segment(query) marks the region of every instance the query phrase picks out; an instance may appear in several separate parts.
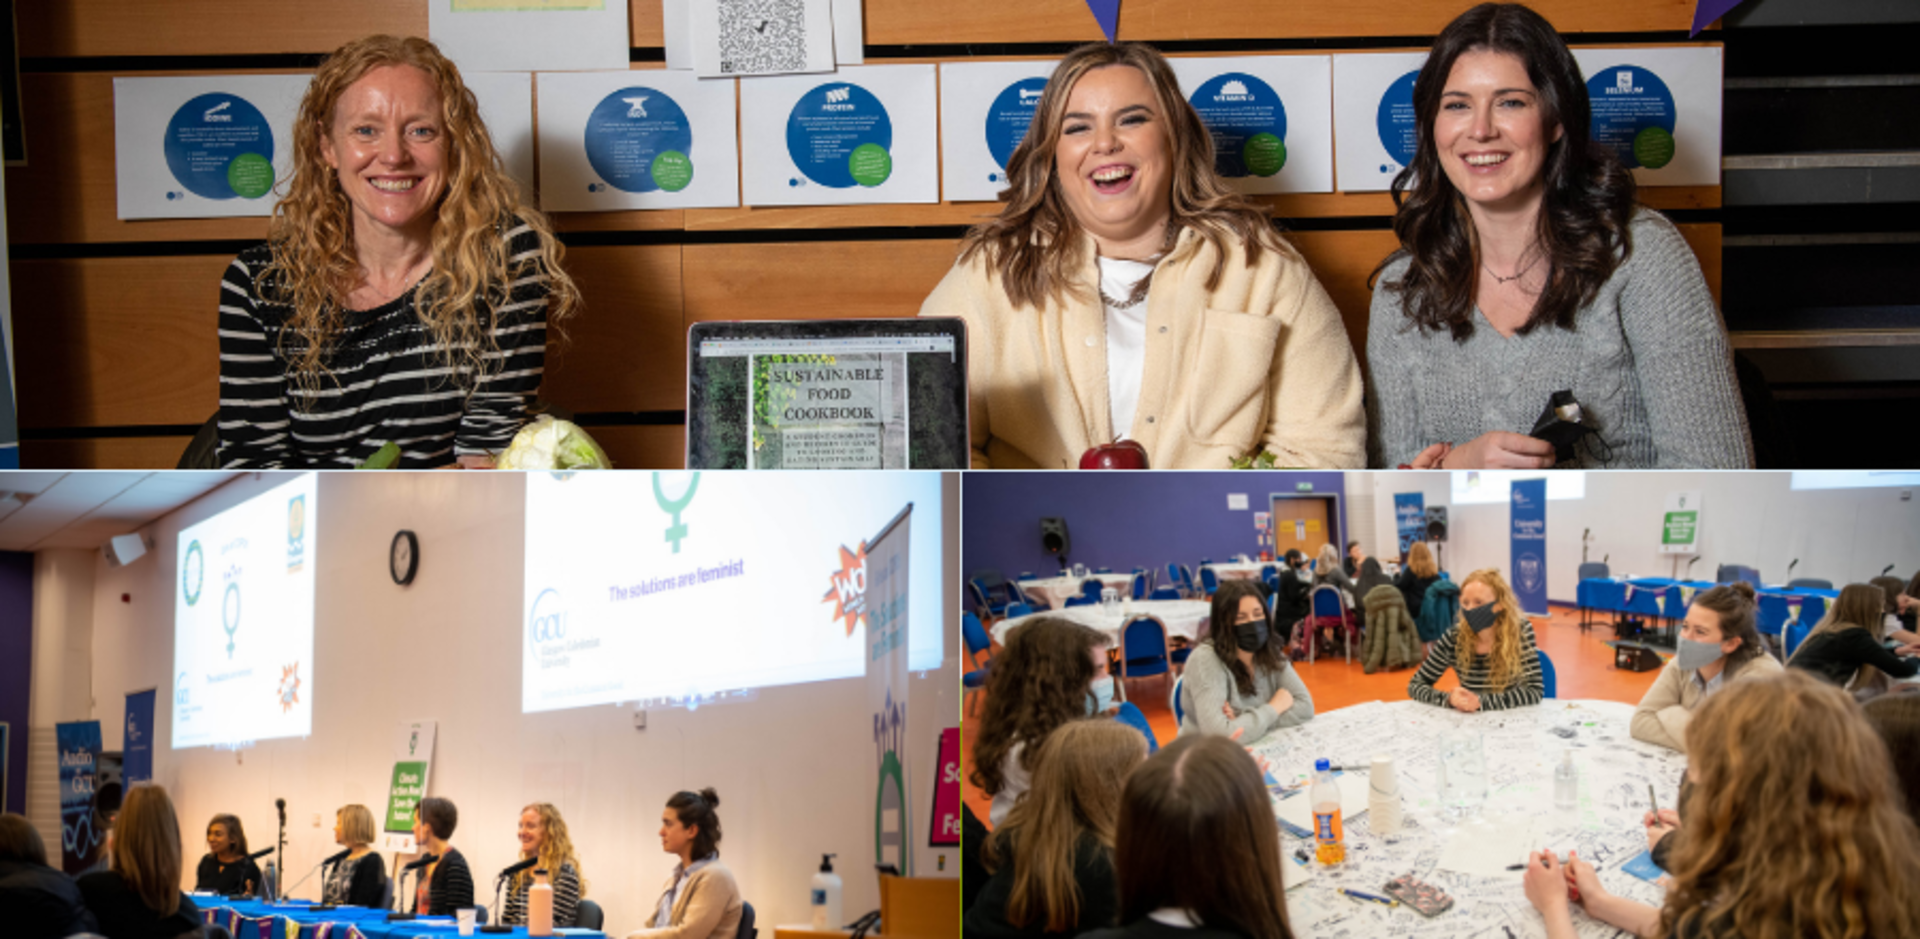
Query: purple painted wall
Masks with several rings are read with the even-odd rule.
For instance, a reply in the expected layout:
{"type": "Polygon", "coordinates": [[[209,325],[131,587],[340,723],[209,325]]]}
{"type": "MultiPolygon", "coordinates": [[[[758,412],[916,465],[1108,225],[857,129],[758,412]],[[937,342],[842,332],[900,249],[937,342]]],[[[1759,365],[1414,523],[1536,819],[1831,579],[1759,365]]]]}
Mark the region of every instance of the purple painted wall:
{"type": "Polygon", "coordinates": [[[1070,561],[1124,572],[1138,566],[1161,569],[1169,562],[1196,564],[1203,557],[1221,561],[1237,553],[1258,556],[1253,513],[1269,510],[1272,494],[1295,496],[1297,483],[1312,483],[1314,494],[1338,493],[1337,535],[1343,539],[1348,529],[1343,472],[1176,472],[1054,471],[966,473],[962,481],[962,570],[967,576],[991,567],[1012,578],[1027,570],[1044,576],[1058,571],[1058,561],[1040,547],[1039,518],[1064,517],[1071,541],[1070,561]],[[1248,495],[1248,510],[1227,509],[1230,492],[1248,495]]]}
{"type": "Polygon", "coordinates": [[[24,814],[32,653],[32,600],[33,554],[21,552],[0,552],[0,721],[9,724],[6,799],[4,811],[24,814]]]}

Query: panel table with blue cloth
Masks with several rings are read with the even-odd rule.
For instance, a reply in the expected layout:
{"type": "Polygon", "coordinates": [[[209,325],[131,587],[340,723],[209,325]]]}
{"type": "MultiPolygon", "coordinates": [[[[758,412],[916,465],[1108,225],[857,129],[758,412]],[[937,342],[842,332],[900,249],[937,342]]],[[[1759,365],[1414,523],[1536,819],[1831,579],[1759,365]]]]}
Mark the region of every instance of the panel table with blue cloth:
{"type": "MultiPolygon", "coordinates": [[[[417,919],[388,923],[388,910],[347,906],[321,912],[312,912],[312,903],[301,901],[278,903],[198,897],[204,923],[226,927],[236,939],[411,939],[418,936],[443,937],[459,935],[457,922],[453,916],[422,916],[417,919]]],[[[556,936],[605,937],[603,932],[589,929],[555,929],[556,936]]],[[[525,926],[515,926],[511,935],[522,937],[529,935],[525,926]]]]}

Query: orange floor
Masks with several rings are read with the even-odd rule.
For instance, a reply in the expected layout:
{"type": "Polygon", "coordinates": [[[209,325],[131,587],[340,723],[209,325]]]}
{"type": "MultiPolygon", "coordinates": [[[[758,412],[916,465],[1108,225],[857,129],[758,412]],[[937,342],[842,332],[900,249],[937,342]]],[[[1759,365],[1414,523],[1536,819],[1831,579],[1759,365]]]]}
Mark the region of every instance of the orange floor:
{"type": "MultiPolygon", "coordinates": [[[[1613,668],[1613,649],[1603,643],[1613,635],[1605,623],[1583,633],[1578,627],[1579,614],[1571,607],[1554,606],[1549,617],[1534,619],[1537,640],[1555,666],[1558,697],[1611,700],[1637,704],[1659,671],[1633,672],[1613,668]]],[[[1302,679],[1312,693],[1319,713],[1373,700],[1404,700],[1412,669],[1366,675],[1357,659],[1350,665],[1336,647],[1331,656],[1319,655],[1314,663],[1296,662],[1302,679]]],[[[1157,738],[1163,744],[1173,739],[1178,728],[1167,702],[1171,679],[1154,678],[1132,681],[1127,697],[1143,710],[1157,738]]],[[[964,786],[964,799],[982,821],[988,817],[989,799],[969,781],[964,786]]],[[[964,752],[970,756],[973,708],[984,702],[970,702],[962,731],[964,752]]],[[[1451,670],[1436,685],[1445,690],[1458,684],[1451,670]]]]}

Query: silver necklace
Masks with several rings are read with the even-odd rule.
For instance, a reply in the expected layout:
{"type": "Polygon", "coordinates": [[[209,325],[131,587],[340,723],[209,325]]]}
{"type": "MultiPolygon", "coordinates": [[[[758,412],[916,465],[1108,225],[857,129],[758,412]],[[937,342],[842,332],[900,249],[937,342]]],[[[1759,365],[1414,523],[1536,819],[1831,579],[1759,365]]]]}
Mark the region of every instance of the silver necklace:
{"type": "Polygon", "coordinates": [[[1495,278],[1496,282],[1502,285],[1518,280],[1531,270],[1539,262],[1541,255],[1535,254],[1534,258],[1523,268],[1517,271],[1514,275],[1504,277],[1491,270],[1483,259],[1482,266],[1487,273],[1495,278]]]}

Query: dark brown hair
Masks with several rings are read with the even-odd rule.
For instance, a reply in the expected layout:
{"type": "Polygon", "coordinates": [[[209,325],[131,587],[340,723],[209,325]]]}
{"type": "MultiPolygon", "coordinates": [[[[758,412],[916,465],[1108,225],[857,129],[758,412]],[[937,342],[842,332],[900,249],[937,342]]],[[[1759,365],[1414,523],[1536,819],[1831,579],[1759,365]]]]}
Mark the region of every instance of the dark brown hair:
{"type": "Polygon", "coordinates": [[[1004,787],[1003,762],[1015,744],[1024,743],[1023,766],[1033,771],[1039,746],[1053,730],[1072,720],[1086,718],[1086,701],[1095,672],[1091,652],[1107,645],[1107,637],[1099,631],[1062,619],[1043,617],[1030,620],[1008,633],[1005,646],[995,655],[985,689],[986,701],[972,751],[971,780],[991,797],[1004,787]]]}
{"type": "Polygon", "coordinates": [[[1079,283],[1083,232],[1059,190],[1054,162],[1072,88],[1090,71],[1109,66],[1128,66],[1139,70],[1154,92],[1156,108],[1167,131],[1171,173],[1169,224],[1190,228],[1216,252],[1206,289],[1216,289],[1224,273],[1231,238],[1241,242],[1248,267],[1254,265],[1263,250],[1294,253],[1276,231],[1268,213],[1229,187],[1216,171],[1212,139],[1162,54],[1143,43],[1088,43],[1069,52],[1055,68],[1039,100],[1028,133],[1007,160],[1008,189],[1000,195],[1005,205],[998,216],[971,229],[962,242],[960,260],[964,263],[980,255],[998,277],[1012,305],[1038,307],[1076,292],[1090,296],[1095,285],[1079,283]]]}
{"type": "Polygon", "coordinates": [[[240,820],[235,814],[216,814],[210,821],[208,826],[209,832],[215,824],[224,826],[227,837],[234,845],[237,852],[242,855],[250,854],[250,848],[240,820]]]}
{"type": "Polygon", "coordinates": [[[175,809],[165,789],[157,785],[147,784],[133,787],[126,795],[114,832],[110,854],[111,868],[140,899],[144,906],[163,917],[171,916],[179,910],[182,894],[179,886],[183,873],[182,842],[175,809]]]}
{"type": "Polygon", "coordinates": [[[1695,595],[1692,605],[1704,608],[1718,617],[1721,638],[1740,638],[1741,646],[1727,657],[1727,664],[1735,669],[1764,653],[1756,627],[1755,610],[1756,594],[1753,586],[1745,581],[1718,585],[1695,595]]]}
{"type": "Polygon", "coordinates": [[[685,791],[678,792],[668,800],[667,807],[675,811],[676,816],[682,825],[697,828],[692,845],[692,856],[695,861],[717,854],[717,844],[723,835],[716,810],[719,802],[716,791],[709,786],[697,792],[685,791]]]}
{"type": "Polygon", "coordinates": [[[1898,596],[1906,591],[1906,585],[1900,579],[1889,576],[1873,577],[1868,583],[1881,589],[1885,596],[1884,613],[1888,615],[1896,615],[1898,611],[1898,596]]]}
{"type": "Polygon", "coordinates": [[[1224,736],[1188,735],[1178,738],[1133,772],[1124,789],[1116,837],[1116,872],[1122,925],[1138,922],[1159,908],[1186,908],[1205,928],[1230,932],[1253,939],[1292,939],[1285,904],[1280,849],[1271,804],[1258,767],[1245,749],[1224,736]]]}
{"type": "Polygon", "coordinates": [[[1417,147],[1413,162],[1395,177],[1391,193],[1398,210],[1393,225],[1401,246],[1372,273],[1371,282],[1400,257],[1410,262],[1401,281],[1381,285],[1398,296],[1408,321],[1423,332],[1447,329],[1458,342],[1472,335],[1480,261],[1478,238],[1465,202],[1446,175],[1432,131],[1456,60],[1465,53],[1488,51],[1510,54],[1521,60],[1537,92],[1542,128],[1560,127],[1562,136],[1547,147],[1537,245],[1547,261],[1547,282],[1520,334],[1547,323],[1572,331],[1578,309],[1593,302],[1608,279],[1633,251],[1629,227],[1637,196],[1634,179],[1613,153],[1590,139],[1590,101],[1576,60],[1550,22],[1522,4],[1482,3],[1456,18],[1441,32],[1413,87],[1417,147]]]}
{"type": "Polygon", "coordinates": [[[48,865],[44,842],[38,832],[24,816],[14,813],[0,814],[0,860],[22,861],[42,866],[48,865]]]}
{"type": "Polygon", "coordinates": [[[434,836],[444,841],[451,838],[457,826],[458,818],[458,810],[454,803],[447,799],[439,797],[429,797],[421,799],[415,806],[415,817],[425,823],[434,836]]]}
{"type": "Polygon", "coordinates": [[[1261,615],[1268,625],[1269,637],[1267,644],[1253,653],[1255,664],[1264,672],[1282,672],[1288,665],[1288,659],[1280,652],[1287,640],[1274,635],[1272,619],[1257,581],[1240,579],[1222,582],[1212,599],[1208,642],[1216,655],[1232,675],[1240,695],[1255,694],[1254,676],[1239,658],[1236,631],[1236,621],[1242,598],[1250,596],[1260,601],[1261,615]]]}
{"type": "Polygon", "coordinates": [[[1909,816],[1920,822],[1920,688],[1903,684],[1899,689],[1868,701],[1864,706],[1864,713],[1886,743],[1899,788],[1905,795],[1909,816]]]}

